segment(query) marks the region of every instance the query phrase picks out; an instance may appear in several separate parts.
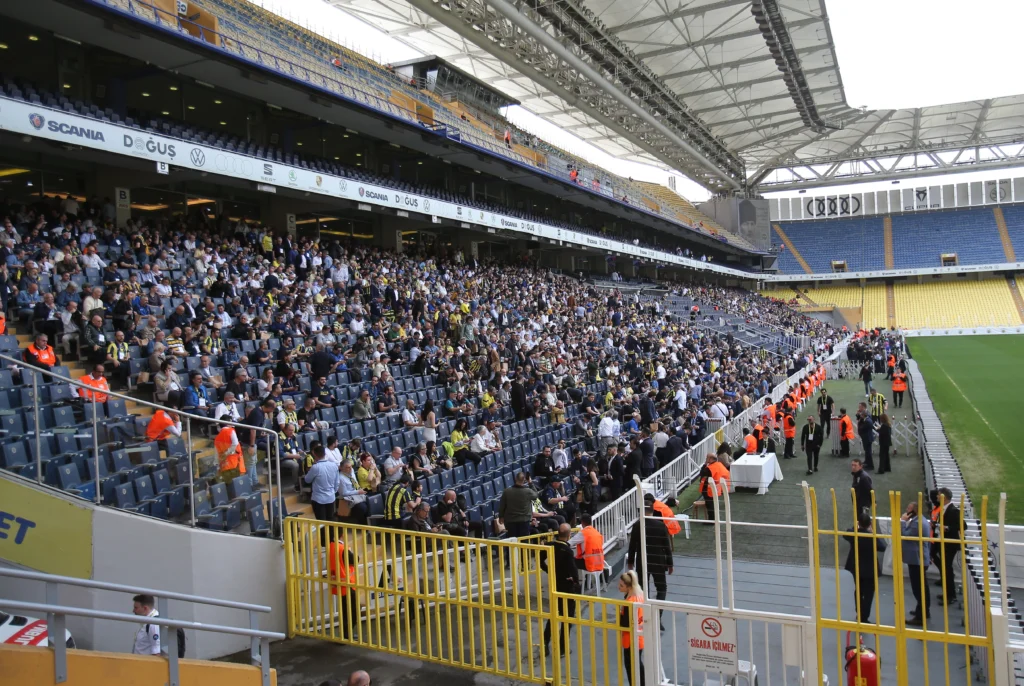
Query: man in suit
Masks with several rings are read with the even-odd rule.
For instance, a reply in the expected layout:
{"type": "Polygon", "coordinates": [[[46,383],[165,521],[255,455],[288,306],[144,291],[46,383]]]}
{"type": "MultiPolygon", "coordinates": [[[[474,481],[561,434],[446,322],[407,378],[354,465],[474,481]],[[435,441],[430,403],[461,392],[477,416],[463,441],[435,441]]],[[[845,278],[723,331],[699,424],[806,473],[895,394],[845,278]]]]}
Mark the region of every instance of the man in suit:
{"type": "Polygon", "coordinates": [[[954,575],[954,558],[961,551],[960,542],[962,535],[961,510],[954,504],[952,492],[947,488],[942,488],[938,490],[940,506],[940,510],[934,528],[936,539],[944,537],[945,543],[932,546],[932,556],[936,565],[944,571],[940,584],[944,582],[944,594],[938,597],[939,601],[947,604],[956,600],[956,587],[954,575]]]}
{"type": "Polygon", "coordinates": [[[857,415],[857,430],[858,434],[861,439],[865,456],[864,461],[864,468],[870,471],[874,470],[872,447],[874,439],[874,424],[864,403],[860,403],[857,415]]]}
{"type": "MultiPolygon", "coordinates": [[[[577,594],[581,591],[575,559],[575,554],[568,542],[571,535],[571,528],[568,523],[559,524],[556,540],[552,544],[552,552],[540,555],[540,564],[543,570],[554,577],[557,592],[567,594],[577,594]]],[[[572,624],[563,621],[559,645],[559,655],[564,655],[569,645],[569,634],[572,624]]],[[[560,612],[561,616],[571,618],[575,617],[576,601],[571,598],[559,598],[559,603],[565,603],[560,612]]],[[[551,639],[550,619],[546,624],[543,637],[545,648],[545,653],[549,653],[548,647],[551,639]]]]}
{"type": "Polygon", "coordinates": [[[873,484],[870,475],[865,471],[863,461],[859,458],[854,458],[851,462],[851,472],[853,476],[852,485],[854,492],[856,512],[854,514],[857,519],[863,511],[867,510],[868,514],[871,514],[873,484]]]}
{"type": "Polygon", "coordinates": [[[526,392],[521,377],[517,377],[511,386],[510,395],[510,404],[517,422],[525,416],[526,406],[526,392]]]}
{"type": "Polygon", "coordinates": [[[653,578],[657,600],[664,600],[667,595],[667,583],[666,574],[672,574],[674,563],[671,538],[663,519],[654,515],[653,500],[645,501],[644,517],[635,523],[630,536],[627,563],[629,569],[635,568],[641,586],[647,587],[647,575],[653,578]],[[646,541],[646,561],[641,554],[640,526],[645,527],[646,541]]]}
{"type": "Polygon", "coordinates": [[[807,474],[809,475],[818,471],[818,465],[819,455],[825,436],[825,431],[823,426],[815,421],[813,414],[809,414],[807,418],[807,422],[803,428],[801,435],[801,448],[805,451],[807,458],[807,474]]]}

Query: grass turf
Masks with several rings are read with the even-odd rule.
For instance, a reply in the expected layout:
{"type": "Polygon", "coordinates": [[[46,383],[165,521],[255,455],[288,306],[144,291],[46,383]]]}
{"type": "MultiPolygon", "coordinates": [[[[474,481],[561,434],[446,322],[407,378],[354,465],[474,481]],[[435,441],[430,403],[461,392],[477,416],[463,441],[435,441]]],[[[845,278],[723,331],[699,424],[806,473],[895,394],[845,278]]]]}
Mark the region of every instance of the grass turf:
{"type": "MultiPolygon", "coordinates": [[[[982,496],[990,496],[989,519],[995,520],[998,496],[1002,492],[1014,495],[1024,492],[1024,450],[1015,440],[1021,419],[1017,395],[1024,384],[1024,337],[1011,335],[992,336],[910,338],[908,345],[923,374],[930,395],[948,436],[952,452],[959,464],[975,506],[980,507],[982,496]]],[[[1007,523],[1024,524],[1024,498],[1012,497],[1007,500],[1007,523]]]]}

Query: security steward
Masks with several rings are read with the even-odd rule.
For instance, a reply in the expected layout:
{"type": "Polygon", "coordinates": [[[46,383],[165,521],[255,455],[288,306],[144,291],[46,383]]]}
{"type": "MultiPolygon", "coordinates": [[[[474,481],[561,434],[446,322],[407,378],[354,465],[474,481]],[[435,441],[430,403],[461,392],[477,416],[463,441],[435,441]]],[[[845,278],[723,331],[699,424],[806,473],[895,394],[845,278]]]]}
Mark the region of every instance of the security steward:
{"type": "Polygon", "coordinates": [[[816,423],[813,415],[808,415],[807,422],[803,428],[801,434],[801,446],[807,457],[807,474],[809,475],[818,471],[818,463],[820,450],[825,439],[824,429],[820,424],[816,423]]]}
{"type": "Polygon", "coordinates": [[[650,502],[656,514],[660,515],[667,528],[670,538],[670,543],[673,542],[671,538],[681,532],[682,528],[677,520],[671,507],[677,504],[675,500],[670,498],[669,501],[673,505],[670,505],[657,499],[650,493],[645,494],[645,503],[650,502]]]}
{"type": "Polygon", "coordinates": [[[890,353],[887,359],[887,372],[886,379],[890,380],[894,378],[894,371],[896,368],[896,358],[894,354],[890,353]]]}
{"type": "Polygon", "coordinates": [[[352,622],[355,615],[352,608],[355,601],[355,592],[351,587],[357,581],[355,560],[351,551],[347,551],[338,529],[331,527],[329,531],[328,560],[329,581],[331,588],[331,595],[339,600],[340,608],[342,637],[350,640],[352,631],[352,622]]]}
{"type": "Polygon", "coordinates": [[[845,408],[840,408],[839,424],[840,440],[840,457],[849,457],[850,453],[850,441],[855,438],[855,434],[852,419],[848,416],[845,408]]]}
{"type": "Polygon", "coordinates": [[[822,387],[820,394],[817,400],[818,412],[820,424],[825,428],[826,437],[830,437],[831,433],[831,420],[833,415],[834,405],[834,399],[828,395],[826,388],[822,387]]]}
{"type": "Polygon", "coordinates": [[[730,474],[728,469],[720,462],[715,454],[709,453],[706,457],[706,461],[700,472],[700,492],[704,499],[709,519],[714,520],[716,516],[714,505],[715,493],[721,490],[721,480],[725,478],[727,488],[730,474]]]}
{"type": "Polygon", "coordinates": [[[48,337],[44,334],[40,334],[36,336],[35,341],[26,348],[22,356],[23,361],[28,365],[41,369],[49,371],[55,366],[59,365],[59,360],[55,354],[54,349],[48,345],[48,337]]]}
{"type": "MultiPolygon", "coordinates": [[[[550,554],[542,554],[540,558],[541,568],[550,575],[554,574],[556,592],[568,594],[579,594],[581,591],[575,556],[569,543],[571,528],[569,524],[563,522],[559,527],[550,554]],[[549,560],[553,560],[553,565],[549,564],[549,560]]],[[[561,617],[575,617],[576,607],[576,599],[559,597],[559,611],[561,617]]],[[[569,644],[569,634],[572,625],[568,622],[563,622],[558,646],[559,656],[564,656],[569,644]]],[[[543,637],[545,649],[543,653],[547,654],[551,638],[551,627],[549,619],[546,623],[543,637]]],[[[603,570],[603,546],[601,552],[601,567],[603,570]]],[[[584,519],[585,527],[590,517],[586,515],[584,519]]]]}
{"type": "Polygon", "coordinates": [[[893,374],[892,381],[893,403],[894,408],[902,408],[904,394],[907,389],[907,376],[905,372],[901,370],[896,370],[893,374]]]}
{"type": "MultiPolygon", "coordinates": [[[[218,461],[218,479],[224,483],[229,483],[235,478],[246,473],[246,470],[242,453],[242,449],[233,426],[223,425],[214,439],[214,445],[218,461]]],[[[230,415],[225,414],[218,418],[222,421],[230,421],[230,415]]]]}
{"type": "Polygon", "coordinates": [[[570,541],[570,547],[574,546],[575,558],[575,564],[578,569],[590,572],[603,572],[605,565],[603,535],[592,525],[592,515],[586,513],[582,519],[582,528],[570,541]]]}
{"type": "Polygon", "coordinates": [[[783,430],[785,441],[785,445],[783,458],[788,459],[795,458],[794,447],[796,432],[796,420],[792,411],[787,411],[783,419],[783,430]]]}
{"type": "Polygon", "coordinates": [[[750,454],[756,454],[758,450],[758,438],[746,428],[744,426],[743,433],[743,440],[745,453],[750,454]]]}

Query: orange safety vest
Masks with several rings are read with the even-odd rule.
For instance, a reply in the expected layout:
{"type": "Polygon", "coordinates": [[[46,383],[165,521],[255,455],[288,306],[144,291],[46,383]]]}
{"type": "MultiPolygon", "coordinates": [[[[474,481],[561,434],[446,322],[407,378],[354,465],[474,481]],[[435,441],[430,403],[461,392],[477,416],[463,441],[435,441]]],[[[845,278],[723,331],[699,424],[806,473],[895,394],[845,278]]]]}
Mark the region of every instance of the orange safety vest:
{"type": "Polygon", "coordinates": [[[895,392],[902,392],[906,391],[907,386],[905,373],[898,371],[894,373],[892,383],[892,390],[895,392]]]}
{"type": "Polygon", "coordinates": [[[839,420],[840,436],[842,440],[853,440],[855,436],[852,421],[848,415],[843,415],[839,420]]]}
{"type": "MultiPolygon", "coordinates": [[[[637,618],[638,650],[644,650],[643,624],[644,622],[642,605],[637,610],[637,618]]],[[[628,629],[622,632],[622,648],[631,648],[631,631],[628,629]]],[[[641,597],[637,595],[633,595],[626,598],[628,602],[640,605],[643,601],[641,597]]],[[[632,613],[632,607],[627,606],[621,608],[620,612],[625,613],[632,613]]]]}
{"type": "Polygon", "coordinates": [[[79,393],[80,397],[88,400],[93,400],[99,403],[105,403],[108,398],[107,392],[110,390],[108,383],[105,377],[98,379],[94,379],[90,373],[78,379],[83,384],[91,387],[97,390],[88,390],[84,388],[79,388],[79,393]]]}
{"type": "Polygon", "coordinates": [[[166,440],[170,435],[168,428],[174,424],[168,413],[161,409],[154,414],[149,423],[146,430],[146,436],[149,441],[155,441],[166,440]]]}
{"type": "Polygon", "coordinates": [[[234,450],[230,453],[232,443],[233,427],[228,426],[221,429],[215,438],[214,443],[219,463],[219,470],[222,472],[234,469],[238,469],[240,474],[246,473],[241,446],[236,440],[234,450]]]}
{"type": "Polygon", "coordinates": [[[4,313],[0,312],[0,335],[6,334],[6,317],[4,313]]]}
{"type": "Polygon", "coordinates": [[[56,358],[52,346],[47,346],[45,350],[40,351],[36,346],[34,342],[28,346],[29,352],[42,364],[52,366],[56,364],[56,358]]]}
{"type": "Polygon", "coordinates": [[[802,397],[805,398],[810,396],[811,390],[811,385],[809,380],[805,379],[801,384],[802,390],[802,397]]]}
{"type": "Polygon", "coordinates": [[[356,569],[354,565],[346,565],[344,561],[345,545],[341,542],[331,542],[329,546],[328,557],[329,577],[331,582],[338,582],[338,585],[331,584],[331,594],[335,596],[347,596],[349,589],[349,585],[355,583],[356,577],[356,569]]]}
{"type": "MultiPolygon", "coordinates": [[[[726,488],[727,488],[730,475],[729,470],[719,462],[714,462],[709,465],[712,479],[717,488],[721,488],[720,481],[724,478],[726,481],[726,488]]],[[[710,496],[714,494],[706,485],[707,477],[701,479],[700,490],[700,494],[710,496]]]]}
{"type": "Polygon", "coordinates": [[[776,418],[775,416],[777,407],[773,404],[768,404],[764,410],[763,415],[767,417],[768,421],[773,429],[776,428],[776,418]]]}
{"type": "Polygon", "coordinates": [[[654,500],[653,509],[662,516],[662,517],[670,536],[675,536],[681,531],[681,527],[674,514],[670,508],[664,503],[658,500],[654,500]]]}
{"type": "Polygon", "coordinates": [[[782,400],[782,407],[783,411],[795,409],[795,404],[791,397],[788,395],[782,400]]]}
{"type": "Polygon", "coordinates": [[[586,571],[591,572],[603,571],[604,567],[603,537],[597,529],[592,526],[582,528],[583,543],[576,546],[576,559],[583,559],[586,571]]]}
{"type": "Polygon", "coordinates": [[[753,454],[757,452],[757,447],[758,439],[752,434],[747,434],[744,438],[745,447],[745,451],[750,454],[753,454]]]}
{"type": "Polygon", "coordinates": [[[759,441],[764,438],[764,434],[765,428],[759,423],[752,428],[751,435],[756,439],[754,440],[759,441]]]}
{"type": "Polygon", "coordinates": [[[796,423],[795,418],[791,415],[786,415],[784,419],[784,437],[788,439],[791,438],[795,438],[796,428],[796,423]]]}
{"type": "Polygon", "coordinates": [[[896,359],[894,355],[890,355],[888,358],[887,362],[887,366],[890,367],[895,367],[896,363],[896,359]]]}

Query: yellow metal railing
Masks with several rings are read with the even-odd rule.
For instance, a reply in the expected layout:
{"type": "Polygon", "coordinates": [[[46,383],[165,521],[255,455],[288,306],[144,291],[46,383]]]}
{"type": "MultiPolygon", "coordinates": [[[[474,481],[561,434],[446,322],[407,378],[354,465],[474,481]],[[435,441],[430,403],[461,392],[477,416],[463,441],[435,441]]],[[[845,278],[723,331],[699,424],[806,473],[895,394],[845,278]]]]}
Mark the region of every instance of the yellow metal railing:
{"type": "Polygon", "coordinates": [[[364,647],[413,658],[535,683],[570,684],[569,675],[589,670],[593,684],[625,683],[611,678],[623,670],[615,651],[592,651],[576,650],[577,664],[565,666],[550,656],[558,652],[562,628],[570,628],[582,647],[621,646],[623,632],[633,631],[633,616],[623,628],[616,610],[627,603],[586,596],[562,596],[562,603],[553,603],[553,581],[544,571],[552,533],[530,537],[531,543],[490,540],[291,518],[285,520],[288,618],[288,635],[309,637],[364,647]],[[554,636],[550,649],[544,642],[546,625],[554,636]],[[577,612],[567,612],[570,598],[577,612]]]}
{"type": "MultiPolygon", "coordinates": [[[[835,491],[830,491],[831,507],[830,528],[821,528],[815,491],[809,490],[811,503],[818,637],[818,668],[825,672],[823,630],[833,630],[836,634],[836,666],[838,675],[847,675],[848,647],[863,645],[863,637],[874,638],[873,649],[878,656],[872,668],[869,660],[854,659],[852,663],[859,683],[865,683],[861,669],[874,668],[875,683],[893,683],[904,686],[910,682],[908,663],[908,643],[914,641],[923,658],[923,675],[912,677],[915,683],[964,683],[971,686],[971,647],[985,649],[989,675],[994,673],[994,657],[991,625],[988,565],[983,565],[983,593],[980,600],[966,592],[966,585],[975,583],[967,566],[968,552],[975,548],[984,557],[987,553],[987,498],[983,498],[977,539],[967,538],[962,496],[958,504],[960,537],[949,538],[940,522],[931,536],[926,535],[924,519],[931,521],[932,505],[919,493],[915,501],[917,517],[909,519],[909,534],[903,535],[901,518],[907,511],[898,492],[889,492],[888,512],[880,513],[873,492],[869,510],[871,523],[860,529],[851,520],[849,528],[841,526],[840,510],[835,491]],[[940,601],[928,586],[934,580],[926,575],[929,565],[937,567],[943,592],[956,585],[949,575],[958,554],[962,587],[958,594],[963,606],[962,632],[956,617],[951,621],[949,603],[940,601]],[[822,578],[822,550],[831,550],[834,569],[835,616],[824,615],[822,599],[826,583],[822,578]],[[883,605],[879,591],[880,569],[887,549],[891,549],[892,583],[892,606],[883,605]],[[923,604],[920,626],[908,623],[907,604],[916,600],[906,598],[907,585],[920,596],[931,595],[931,605],[923,604]],[[843,577],[851,572],[853,577],[854,617],[844,616],[843,577]],[[929,644],[937,645],[942,651],[944,675],[930,675],[929,644]],[[904,578],[904,543],[915,551],[914,558],[925,563],[912,566],[916,579],[904,578]],[[950,667],[950,650],[964,650],[964,663],[968,666],[965,676],[950,667]],[[894,680],[889,675],[883,680],[883,661],[895,660],[894,680]],[[871,578],[862,578],[862,554],[873,556],[864,566],[872,569],[871,578]],[[987,617],[985,626],[971,626],[971,617],[987,617]],[[888,532],[883,532],[881,524],[888,517],[888,532]],[[926,543],[936,551],[925,556],[926,543]]],[[[856,495],[851,491],[853,513],[857,512],[856,495]]]]}

